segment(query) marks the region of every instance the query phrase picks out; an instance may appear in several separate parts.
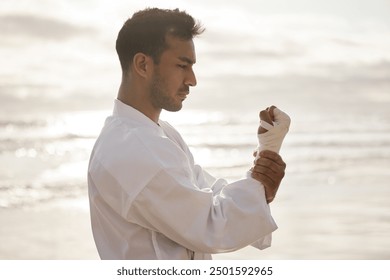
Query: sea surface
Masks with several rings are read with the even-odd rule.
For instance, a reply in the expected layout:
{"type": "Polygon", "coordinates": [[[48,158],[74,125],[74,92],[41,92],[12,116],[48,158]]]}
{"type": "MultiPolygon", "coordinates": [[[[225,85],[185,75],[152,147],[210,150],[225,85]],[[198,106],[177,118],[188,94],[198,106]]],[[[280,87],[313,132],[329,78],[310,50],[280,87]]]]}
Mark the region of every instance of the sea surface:
{"type": "MultiPolygon", "coordinates": [[[[227,96],[213,94],[213,89],[205,93],[191,93],[188,98],[205,99],[206,108],[198,107],[196,100],[186,108],[186,103],[181,112],[173,113],[163,112],[161,118],[169,121],[181,133],[193,152],[196,161],[216,176],[225,177],[232,180],[240,178],[251,166],[253,159],[252,153],[256,147],[256,135],[259,111],[274,103],[291,116],[292,124],[280,153],[287,164],[287,175],[283,182],[286,187],[280,191],[293,195],[295,191],[290,185],[307,188],[306,195],[313,195],[319,190],[326,193],[333,191],[347,196],[348,191],[367,192],[367,199],[390,199],[381,192],[390,189],[390,113],[388,103],[370,102],[366,99],[360,100],[352,94],[332,100],[334,95],[326,93],[322,96],[317,95],[311,101],[293,91],[294,98],[265,92],[254,93],[252,85],[256,83],[255,78],[250,77],[240,78],[241,93],[231,87],[225,88],[224,77],[220,77],[221,89],[227,96]]],[[[22,207],[34,205],[57,198],[75,197],[86,194],[86,175],[89,155],[106,117],[110,115],[115,94],[114,88],[111,100],[107,101],[107,110],[77,110],[57,112],[43,112],[30,114],[26,112],[1,116],[0,123],[0,207],[22,207]]]]}

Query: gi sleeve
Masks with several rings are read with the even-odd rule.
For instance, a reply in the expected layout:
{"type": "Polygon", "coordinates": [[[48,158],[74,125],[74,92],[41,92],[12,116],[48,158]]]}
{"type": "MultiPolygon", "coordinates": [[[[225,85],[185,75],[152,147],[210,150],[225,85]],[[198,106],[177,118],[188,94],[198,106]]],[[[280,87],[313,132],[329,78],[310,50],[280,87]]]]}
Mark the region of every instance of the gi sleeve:
{"type": "Polygon", "coordinates": [[[211,188],[199,189],[193,186],[187,176],[179,170],[171,169],[169,170],[161,170],[138,195],[132,203],[126,218],[130,221],[144,227],[161,233],[174,241],[191,250],[206,253],[219,253],[237,250],[264,238],[274,231],[277,227],[270,213],[270,209],[265,199],[264,189],[255,179],[247,178],[224,186],[218,194],[214,195],[211,188]]]}

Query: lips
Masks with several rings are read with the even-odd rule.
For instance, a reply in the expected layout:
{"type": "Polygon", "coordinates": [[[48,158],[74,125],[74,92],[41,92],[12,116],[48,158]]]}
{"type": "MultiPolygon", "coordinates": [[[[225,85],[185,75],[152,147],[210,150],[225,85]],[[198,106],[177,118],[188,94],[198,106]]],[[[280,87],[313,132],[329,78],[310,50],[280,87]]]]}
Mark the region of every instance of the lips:
{"type": "Polygon", "coordinates": [[[179,94],[185,94],[185,95],[189,94],[190,90],[188,86],[186,86],[179,89],[179,94]]]}
{"type": "Polygon", "coordinates": [[[189,93],[189,90],[182,90],[184,91],[179,91],[178,95],[182,98],[184,98],[185,99],[189,93]]]}
{"type": "Polygon", "coordinates": [[[186,99],[188,93],[184,93],[186,94],[181,94],[177,95],[183,100],[186,99]]]}

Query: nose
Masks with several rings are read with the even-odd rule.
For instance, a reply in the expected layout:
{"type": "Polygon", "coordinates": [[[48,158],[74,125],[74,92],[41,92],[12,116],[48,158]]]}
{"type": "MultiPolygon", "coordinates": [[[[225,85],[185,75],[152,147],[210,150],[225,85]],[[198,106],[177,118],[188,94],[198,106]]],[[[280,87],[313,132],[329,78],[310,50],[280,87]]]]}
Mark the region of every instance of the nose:
{"type": "Polygon", "coordinates": [[[185,83],[188,87],[189,86],[195,87],[197,84],[197,80],[194,72],[192,68],[193,67],[191,67],[186,78],[185,83]]]}

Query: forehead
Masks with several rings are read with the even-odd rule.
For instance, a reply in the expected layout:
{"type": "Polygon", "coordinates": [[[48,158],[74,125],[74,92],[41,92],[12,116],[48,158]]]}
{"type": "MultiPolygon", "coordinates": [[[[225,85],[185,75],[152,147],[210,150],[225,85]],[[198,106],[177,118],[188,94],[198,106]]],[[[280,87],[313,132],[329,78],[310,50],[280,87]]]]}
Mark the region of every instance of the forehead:
{"type": "Polygon", "coordinates": [[[194,45],[193,40],[185,40],[172,36],[167,36],[166,39],[167,48],[162,54],[161,58],[165,57],[166,58],[172,59],[177,58],[182,58],[184,57],[190,60],[194,63],[196,62],[196,58],[195,49],[194,45]]]}

